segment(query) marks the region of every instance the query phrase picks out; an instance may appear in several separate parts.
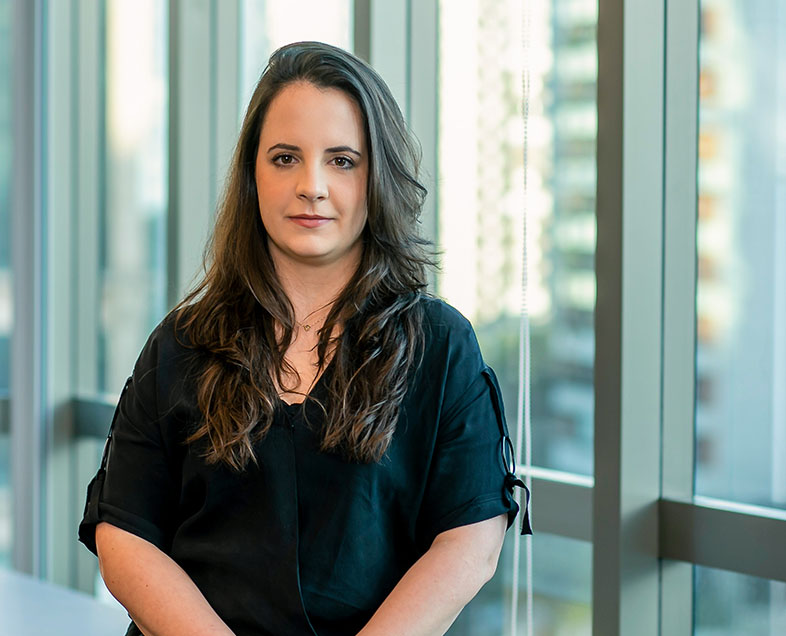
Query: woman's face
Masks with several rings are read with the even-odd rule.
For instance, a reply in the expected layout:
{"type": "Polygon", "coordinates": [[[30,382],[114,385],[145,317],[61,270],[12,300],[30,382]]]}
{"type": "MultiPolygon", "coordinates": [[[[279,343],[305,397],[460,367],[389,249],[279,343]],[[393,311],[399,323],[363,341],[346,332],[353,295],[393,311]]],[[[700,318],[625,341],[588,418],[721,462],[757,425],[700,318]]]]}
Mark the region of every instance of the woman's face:
{"type": "Polygon", "coordinates": [[[319,88],[307,82],[297,82],[284,87],[269,105],[261,130],[255,173],[261,219],[268,235],[269,245],[274,262],[281,263],[281,259],[313,266],[332,264],[356,265],[362,248],[360,238],[367,219],[366,197],[368,173],[368,161],[362,114],[353,99],[340,90],[319,88]]]}

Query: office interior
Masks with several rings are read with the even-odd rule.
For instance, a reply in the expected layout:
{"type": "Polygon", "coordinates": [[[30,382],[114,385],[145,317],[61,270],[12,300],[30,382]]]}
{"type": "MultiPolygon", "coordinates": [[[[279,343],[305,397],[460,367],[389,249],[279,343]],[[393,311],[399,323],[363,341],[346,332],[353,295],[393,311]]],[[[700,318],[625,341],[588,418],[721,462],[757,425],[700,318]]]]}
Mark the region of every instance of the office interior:
{"type": "Polygon", "coordinates": [[[521,476],[531,486],[533,537],[508,532],[497,572],[448,632],[453,636],[614,635],[712,636],[786,634],[786,219],[786,4],[780,0],[33,0],[0,0],[0,573],[80,592],[90,603],[123,613],[100,580],[96,560],[75,538],[87,483],[96,471],[117,397],[147,336],[194,281],[246,103],[271,51],[288,42],[314,39],[336,44],[367,60],[387,80],[422,148],[422,174],[429,191],[420,226],[440,254],[430,289],[473,321],[485,359],[499,375],[521,476]]]}

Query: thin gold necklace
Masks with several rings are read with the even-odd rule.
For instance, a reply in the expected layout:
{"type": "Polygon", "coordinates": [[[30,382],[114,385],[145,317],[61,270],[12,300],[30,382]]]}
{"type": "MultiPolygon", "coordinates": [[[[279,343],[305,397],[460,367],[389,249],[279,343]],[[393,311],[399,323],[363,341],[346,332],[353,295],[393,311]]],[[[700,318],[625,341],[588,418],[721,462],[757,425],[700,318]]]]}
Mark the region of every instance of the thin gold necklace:
{"type": "Polygon", "coordinates": [[[332,300],[324,305],[314,310],[305,316],[302,321],[295,320],[296,323],[306,332],[310,331],[313,325],[305,322],[309,317],[313,315],[332,304],[332,300]]]}

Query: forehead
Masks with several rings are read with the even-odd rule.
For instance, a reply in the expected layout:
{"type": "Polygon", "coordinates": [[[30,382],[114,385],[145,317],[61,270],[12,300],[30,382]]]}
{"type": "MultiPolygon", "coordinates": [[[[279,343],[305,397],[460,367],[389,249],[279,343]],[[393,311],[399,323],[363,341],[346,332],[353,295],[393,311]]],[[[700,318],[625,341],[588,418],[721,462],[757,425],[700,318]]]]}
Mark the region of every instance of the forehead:
{"type": "Polygon", "coordinates": [[[334,88],[323,88],[307,82],[295,82],[284,87],[272,100],[265,115],[261,131],[261,139],[267,141],[282,135],[289,139],[274,139],[273,143],[283,142],[300,144],[309,141],[317,143],[323,141],[329,145],[353,144],[357,146],[364,145],[365,140],[363,115],[355,100],[345,92],[334,88]]]}

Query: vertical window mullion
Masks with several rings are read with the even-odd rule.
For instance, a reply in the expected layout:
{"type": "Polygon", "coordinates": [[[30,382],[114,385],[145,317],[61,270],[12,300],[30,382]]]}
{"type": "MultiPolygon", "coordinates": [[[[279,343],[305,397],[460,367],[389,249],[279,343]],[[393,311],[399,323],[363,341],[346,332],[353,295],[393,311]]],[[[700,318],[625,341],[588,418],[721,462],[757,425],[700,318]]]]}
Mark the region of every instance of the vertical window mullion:
{"type": "MultiPolygon", "coordinates": [[[[352,9],[353,19],[353,51],[355,55],[368,62],[371,60],[371,0],[354,0],[352,9]]],[[[384,6],[388,6],[392,3],[385,3],[384,6]]]]}
{"type": "Polygon", "coordinates": [[[103,12],[97,3],[83,3],[78,6],[76,53],[78,91],[77,128],[79,132],[76,149],[78,166],[76,231],[78,248],[75,253],[77,278],[76,298],[80,313],[75,329],[79,355],[75,357],[77,393],[92,393],[99,384],[98,369],[98,342],[96,336],[99,330],[99,251],[102,186],[105,176],[101,147],[103,133],[103,59],[106,53],[103,35],[103,12]]]}
{"type": "MultiPolygon", "coordinates": [[[[101,223],[106,173],[103,148],[105,135],[104,64],[106,52],[104,7],[99,3],[79,3],[76,13],[75,61],[77,65],[76,164],[78,168],[76,187],[75,242],[73,256],[76,274],[74,303],[78,316],[74,326],[74,397],[92,395],[100,384],[98,335],[100,328],[100,261],[101,223]]],[[[72,492],[73,523],[77,522],[83,505],[78,496],[95,471],[96,440],[78,439],[80,426],[79,411],[75,407],[74,412],[73,471],[69,486],[72,492]]],[[[73,524],[64,535],[69,539],[67,549],[75,552],[69,584],[77,589],[93,594],[97,567],[93,555],[78,546],[73,535],[73,524]]]]}
{"type": "Polygon", "coordinates": [[[369,62],[385,81],[393,94],[406,119],[411,122],[408,110],[410,84],[409,86],[408,63],[409,55],[406,44],[410,37],[410,23],[408,23],[408,0],[392,0],[388,2],[371,2],[369,22],[369,47],[370,57],[369,62]]]}
{"type": "Polygon", "coordinates": [[[202,249],[206,242],[212,218],[215,175],[211,173],[215,165],[212,142],[214,123],[211,106],[212,74],[204,71],[212,67],[215,45],[210,24],[213,3],[197,3],[184,0],[170,0],[169,151],[169,193],[167,250],[168,306],[172,307],[183,295],[199,268],[202,249]]]}
{"type": "Polygon", "coordinates": [[[169,156],[168,184],[169,195],[166,251],[168,290],[167,306],[171,308],[181,299],[201,266],[202,251],[212,227],[216,202],[220,195],[238,132],[241,94],[241,11],[238,3],[227,3],[216,0],[203,4],[182,0],[170,0],[169,83],[169,156]]]}
{"type": "Polygon", "coordinates": [[[407,62],[407,84],[409,88],[408,120],[422,147],[421,170],[421,177],[429,192],[421,214],[422,231],[436,243],[438,239],[436,204],[438,199],[437,184],[438,167],[437,144],[438,118],[437,110],[438,98],[438,10],[438,0],[419,0],[409,4],[409,37],[407,41],[409,46],[407,62]]]}
{"type": "MultiPolygon", "coordinates": [[[[699,13],[698,0],[667,0],[666,47],[666,92],[664,224],[663,396],[662,497],[687,501],[693,498],[695,437],[694,428],[696,368],[695,364],[696,284],[696,253],[698,61],[699,13]]],[[[661,565],[661,633],[677,636],[691,636],[693,625],[693,564],[664,560],[661,565]]]]}
{"type": "Polygon", "coordinates": [[[13,301],[13,333],[11,341],[11,391],[14,396],[10,410],[10,448],[12,499],[12,563],[15,570],[40,575],[41,566],[39,545],[42,442],[42,326],[42,269],[40,260],[42,248],[42,176],[41,172],[43,92],[42,88],[44,69],[42,41],[43,34],[41,2],[19,2],[13,2],[13,83],[13,119],[14,123],[11,227],[12,237],[11,267],[14,274],[13,301]]]}
{"type": "Polygon", "coordinates": [[[44,506],[41,515],[43,573],[47,579],[63,584],[70,584],[75,547],[71,531],[77,520],[73,503],[74,491],[71,481],[73,467],[71,406],[74,389],[75,352],[73,346],[76,319],[74,301],[76,288],[74,279],[75,231],[78,164],[77,157],[77,66],[78,58],[76,54],[77,31],[76,2],[45,2],[46,21],[45,136],[45,156],[43,160],[45,179],[43,255],[41,262],[44,269],[43,307],[44,375],[44,414],[41,422],[45,445],[42,491],[44,506]]]}
{"type": "Polygon", "coordinates": [[[662,299],[663,45],[665,8],[663,1],[642,3],[631,0],[600,0],[599,5],[598,36],[597,274],[595,389],[595,476],[593,533],[593,633],[607,635],[635,633],[644,636],[658,634],[658,528],[657,503],[660,492],[661,323],[662,299]]]}
{"type": "MultiPolygon", "coordinates": [[[[216,69],[213,93],[216,100],[214,115],[214,129],[215,139],[213,145],[215,154],[213,180],[215,184],[215,198],[220,197],[225,178],[227,173],[236,141],[239,133],[240,123],[239,119],[241,91],[240,81],[241,47],[242,40],[241,36],[240,9],[239,3],[231,2],[215,2],[216,20],[215,36],[216,40],[214,63],[216,69]]],[[[215,201],[211,201],[211,207],[215,206],[215,201]]]]}

